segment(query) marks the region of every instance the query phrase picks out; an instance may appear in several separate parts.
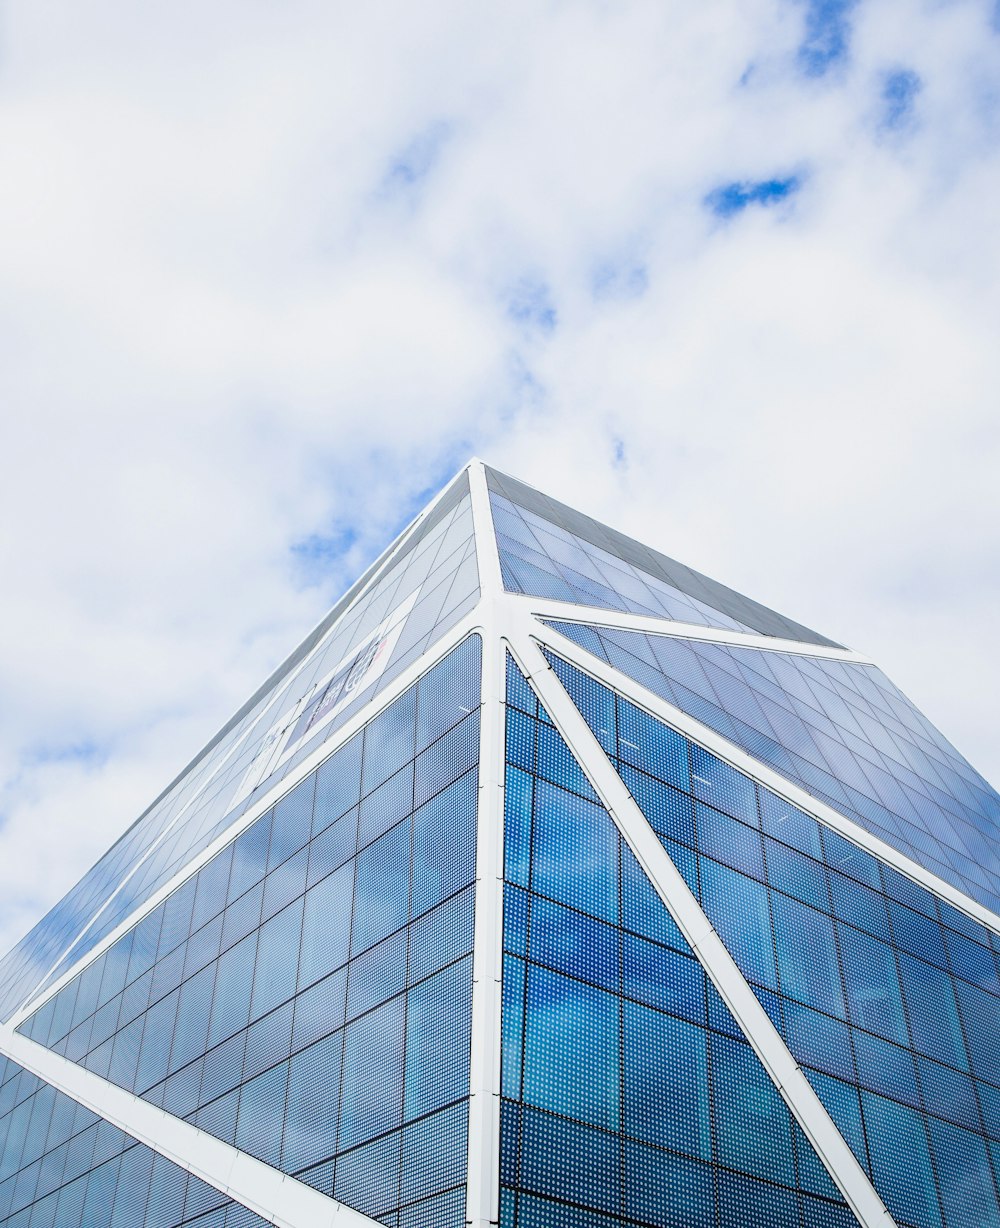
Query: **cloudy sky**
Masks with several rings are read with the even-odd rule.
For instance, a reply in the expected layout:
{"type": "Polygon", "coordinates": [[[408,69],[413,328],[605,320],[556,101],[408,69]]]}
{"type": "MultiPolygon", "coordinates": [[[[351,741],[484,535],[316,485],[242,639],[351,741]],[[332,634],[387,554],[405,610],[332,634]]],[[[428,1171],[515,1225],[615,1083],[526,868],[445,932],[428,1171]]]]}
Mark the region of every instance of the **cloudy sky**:
{"type": "Polygon", "coordinates": [[[998,611],[1000,594],[1000,7],[992,0],[628,0],[501,4],[228,0],[139,5],[118,0],[0,0],[0,948],[6,948],[67,888],[207,739],[452,471],[473,453],[842,641],[871,653],[985,775],[1000,782],[998,611]]]}

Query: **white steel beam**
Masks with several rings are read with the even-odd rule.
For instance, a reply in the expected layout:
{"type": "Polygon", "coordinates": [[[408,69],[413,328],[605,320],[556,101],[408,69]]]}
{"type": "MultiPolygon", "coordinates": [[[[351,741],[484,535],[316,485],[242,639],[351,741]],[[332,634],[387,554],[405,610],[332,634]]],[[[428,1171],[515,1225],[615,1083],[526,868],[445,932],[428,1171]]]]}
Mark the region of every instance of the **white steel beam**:
{"type": "Polygon", "coordinates": [[[605,627],[704,642],[869,665],[875,664],[871,659],[853,650],[760,634],[706,626],[650,616],[594,607],[548,598],[511,594],[512,599],[523,605],[538,618],[598,627],[605,627]]]}
{"type": "Polygon", "coordinates": [[[71,1061],[14,1032],[5,1024],[0,1027],[0,1052],[25,1069],[225,1195],[247,1207],[278,1228],[373,1228],[377,1222],[194,1126],[137,1097],[71,1061]]]}
{"type": "Polygon", "coordinates": [[[891,1228],[893,1219],[721,939],[597,740],[523,624],[511,641],[514,654],[545,709],[688,942],[857,1219],[866,1228],[891,1228]]]}
{"type": "Polygon", "coordinates": [[[503,868],[505,652],[496,629],[497,618],[502,615],[505,600],[485,472],[482,463],[474,460],[468,467],[481,592],[479,616],[484,626],[482,657],[482,689],[477,836],[466,1223],[473,1228],[486,1228],[499,1222],[500,1077],[503,868]]]}
{"type": "Polygon", "coordinates": [[[781,775],[711,729],[628,676],[552,629],[531,619],[527,632],[561,657],[610,688],[625,694],[639,706],[680,733],[701,745],[797,807],[986,927],[1000,934],[1000,916],[846,816],[781,775]]]}
{"type": "MultiPolygon", "coordinates": [[[[503,836],[504,786],[503,755],[505,675],[505,650],[488,617],[483,638],[481,723],[478,800],[468,1151],[467,1224],[479,1228],[497,1224],[499,1213],[499,1173],[501,996],[503,881],[503,836]]],[[[487,602],[487,613],[494,602],[487,602]]]]}

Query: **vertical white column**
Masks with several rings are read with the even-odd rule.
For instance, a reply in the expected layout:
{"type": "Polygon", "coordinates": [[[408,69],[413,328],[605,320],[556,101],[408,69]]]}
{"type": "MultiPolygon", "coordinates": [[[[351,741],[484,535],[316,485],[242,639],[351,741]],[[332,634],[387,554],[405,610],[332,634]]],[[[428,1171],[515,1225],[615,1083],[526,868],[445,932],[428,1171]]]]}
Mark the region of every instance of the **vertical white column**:
{"type": "Polygon", "coordinates": [[[499,1216],[500,1034],[502,948],[505,683],[506,650],[500,634],[505,602],[485,474],[481,461],[470,462],[469,474],[481,591],[481,611],[483,629],[481,725],[477,840],[468,1157],[467,1224],[479,1228],[497,1224],[499,1216]]]}
{"type": "Polygon", "coordinates": [[[502,880],[504,787],[503,760],[505,648],[492,626],[483,637],[482,697],[476,869],[470,1085],[467,1224],[482,1228],[498,1223],[500,1084],[500,1033],[503,887],[502,880]]]}

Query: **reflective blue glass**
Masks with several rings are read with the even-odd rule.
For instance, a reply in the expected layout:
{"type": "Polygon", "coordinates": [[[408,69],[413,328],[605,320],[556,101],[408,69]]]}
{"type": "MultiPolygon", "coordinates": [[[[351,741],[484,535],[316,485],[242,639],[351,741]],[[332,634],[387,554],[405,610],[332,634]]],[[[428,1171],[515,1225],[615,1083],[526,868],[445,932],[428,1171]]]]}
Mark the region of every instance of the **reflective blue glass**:
{"type": "Polygon", "coordinates": [[[711,1040],[711,1063],[714,1118],[718,1158],[726,1167],[772,1179],[790,1187],[795,1185],[794,1153],[792,1141],[792,1119],[772,1082],[747,1044],[713,1033],[711,1040]],[[738,1088],[739,1095],[731,1094],[738,1088]]]}
{"type": "Polygon", "coordinates": [[[619,999],[611,994],[545,969],[529,965],[525,1000],[524,1095],[526,1102],[611,1129],[619,1127],[621,1094],[616,1041],[621,1028],[619,999]]]}
{"type": "Polygon", "coordinates": [[[52,1228],[178,1228],[197,1215],[214,1214],[223,1225],[230,1210],[239,1210],[241,1219],[232,1221],[248,1228],[265,1228],[265,1221],[98,1117],[7,1059],[0,1059],[0,1079],[9,1095],[0,1099],[0,1223],[19,1228],[42,1225],[52,1228]]]}
{"type": "Polygon", "coordinates": [[[706,603],[616,555],[590,543],[492,491],[491,506],[505,587],[510,591],[563,600],[585,605],[620,610],[713,627],[751,629],[706,603]]]}
{"type": "Polygon", "coordinates": [[[169,896],[24,1023],[22,1030],[57,1048],[74,1042],[74,1060],[232,1144],[331,1193],[335,1183],[358,1209],[394,1219],[404,1208],[411,1221],[458,1205],[452,1195],[465,1179],[468,1110],[478,753],[478,636],[437,664],[380,716],[374,733],[367,727],[169,896]],[[359,812],[399,777],[410,781],[387,831],[357,823],[359,812]],[[422,776],[422,797],[413,790],[419,758],[433,765],[422,776]],[[384,1162],[397,1167],[389,1192],[377,1166],[384,1162]],[[446,715],[420,706],[425,692],[446,715]]]}
{"type": "Polygon", "coordinates": [[[472,990],[471,955],[420,983],[407,996],[404,1112],[407,1119],[414,1119],[466,1096],[469,1082],[469,1046],[455,1046],[454,1036],[464,1037],[471,1033],[471,994],[472,990]]]}
{"type": "MultiPolygon", "coordinates": [[[[509,707],[505,820],[504,962],[502,1003],[501,1220],[512,1225],[713,1225],[739,1222],[739,1191],[749,1186],[757,1223],[848,1225],[846,1207],[773,1086],[605,810],[569,771],[557,782],[544,779],[536,754],[543,727],[556,755],[555,730],[545,724],[528,686],[508,662],[509,707]]],[[[695,844],[694,801],[671,785],[644,775],[662,827],[678,830],[668,818],[676,797],[686,804],[685,838],[695,844]]],[[[639,728],[615,711],[615,696],[591,694],[590,719],[603,722],[605,733],[639,728]]],[[[710,769],[717,802],[753,796],[745,787],[710,769]]],[[[673,780],[684,780],[672,741],[657,734],[656,744],[674,753],[673,780]]],[[[752,884],[761,894],[766,915],[766,888],[752,884]]]]}
{"type": "MultiPolygon", "coordinates": [[[[551,626],[692,716],[992,910],[1000,912],[1000,869],[991,850],[1000,822],[1000,796],[877,668],[854,663],[607,629],[580,629],[575,624],[555,623],[551,626]]],[[[634,752],[620,746],[621,759],[634,763],[634,752]]]]}
{"type": "MultiPolygon", "coordinates": [[[[614,992],[618,990],[621,979],[620,956],[620,936],[617,929],[585,914],[542,898],[537,898],[532,902],[530,956],[532,960],[555,970],[614,992]]],[[[512,916],[513,928],[516,924],[516,912],[512,916]]]]}
{"type": "Polygon", "coordinates": [[[531,888],[537,892],[613,923],[619,920],[617,834],[608,827],[605,814],[599,804],[538,779],[534,789],[531,888]]]}
{"type": "MultiPolygon", "coordinates": [[[[1000,997],[996,992],[993,938],[980,925],[938,902],[932,894],[760,786],[727,787],[732,814],[713,810],[710,823],[698,822],[706,808],[696,805],[692,831],[666,823],[658,791],[639,785],[655,767],[655,756],[644,766],[632,749],[612,756],[620,774],[672,858],[697,856],[698,874],[691,882],[706,912],[898,1222],[915,1227],[1000,1222],[995,1164],[986,1136],[1000,1130],[1000,997]],[[743,852],[759,821],[763,831],[764,882],[756,858],[743,852]],[[664,829],[683,836],[691,848],[663,834],[664,829]]],[[[594,712],[593,682],[563,663],[560,676],[572,697],[586,685],[594,712]]],[[[736,1124],[731,1131],[735,1146],[750,1132],[736,1124]]],[[[680,790],[674,790],[673,813],[683,811],[680,790]]],[[[723,1130],[729,1105],[713,1120],[723,1130]]],[[[720,1020],[709,993],[709,1020],[720,1020]]],[[[797,1161],[800,1175],[810,1163],[797,1161]]]]}

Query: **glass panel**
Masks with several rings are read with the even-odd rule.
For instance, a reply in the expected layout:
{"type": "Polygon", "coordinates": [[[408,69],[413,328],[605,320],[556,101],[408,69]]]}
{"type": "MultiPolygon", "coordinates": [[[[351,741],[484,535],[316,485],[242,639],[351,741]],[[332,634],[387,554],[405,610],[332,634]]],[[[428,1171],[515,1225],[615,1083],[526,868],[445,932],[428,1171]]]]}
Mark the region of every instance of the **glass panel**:
{"type": "MultiPolygon", "coordinates": [[[[0,1083],[8,1094],[0,1099],[0,1223],[22,1228],[41,1225],[58,1228],[178,1228],[196,1214],[218,1216],[212,1222],[224,1225],[229,1210],[238,1210],[241,1219],[232,1221],[248,1228],[267,1228],[264,1220],[143,1145],[7,1059],[0,1059],[0,1083]]],[[[197,1222],[207,1225],[208,1217],[197,1222]]]]}
{"type": "Polygon", "coordinates": [[[514,496],[514,485],[523,494],[527,489],[491,473],[491,508],[505,589],[510,591],[574,602],[585,606],[614,609],[712,627],[758,631],[827,643],[822,637],[687,568],[531,491],[532,509],[501,491],[506,486],[514,496]]]}

